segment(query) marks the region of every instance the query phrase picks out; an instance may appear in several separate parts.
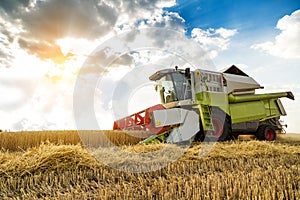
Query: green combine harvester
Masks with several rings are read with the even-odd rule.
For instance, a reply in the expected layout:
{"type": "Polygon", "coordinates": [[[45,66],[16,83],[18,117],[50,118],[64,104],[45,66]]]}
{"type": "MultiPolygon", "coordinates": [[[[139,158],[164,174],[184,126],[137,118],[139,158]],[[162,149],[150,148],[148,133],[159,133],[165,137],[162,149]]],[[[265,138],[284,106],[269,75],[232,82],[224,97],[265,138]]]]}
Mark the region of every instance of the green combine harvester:
{"type": "Polygon", "coordinates": [[[191,71],[190,68],[180,69],[176,66],[175,69],[166,69],[158,71],[149,77],[150,80],[156,82],[155,89],[160,97],[161,103],[121,119],[114,122],[113,130],[135,130],[150,131],[153,135],[142,142],[147,144],[160,142],[173,143],[179,143],[193,140],[206,141],[222,141],[235,138],[242,134],[254,134],[260,140],[266,140],[271,141],[276,140],[276,134],[280,133],[284,133],[283,126],[280,122],[280,117],[287,114],[279,98],[285,97],[294,100],[293,92],[287,92],[260,94],[255,94],[255,89],[262,89],[263,87],[241,70],[234,65],[222,72],[215,72],[206,70],[198,69],[191,71]]]}

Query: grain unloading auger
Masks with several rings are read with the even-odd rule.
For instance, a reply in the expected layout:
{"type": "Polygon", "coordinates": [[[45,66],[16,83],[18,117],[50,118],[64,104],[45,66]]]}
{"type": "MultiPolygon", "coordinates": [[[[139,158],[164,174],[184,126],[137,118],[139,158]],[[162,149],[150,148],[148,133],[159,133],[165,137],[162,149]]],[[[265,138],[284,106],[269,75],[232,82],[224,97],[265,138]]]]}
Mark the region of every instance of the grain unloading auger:
{"type": "Polygon", "coordinates": [[[222,72],[216,72],[198,69],[191,72],[189,68],[183,69],[166,69],[158,71],[148,78],[156,83],[155,89],[159,95],[162,103],[151,107],[139,112],[118,120],[114,122],[113,130],[137,130],[150,131],[153,135],[143,141],[144,144],[161,142],[174,143],[189,141],[193,139],[200,140],[223,141],[227,139],[236,137],[240,134],[255,134],[258,139],[271,141],[276,139],[276,133],[283,133],[283,127],[278,119],[286,114],[285,110],[280,100],[281,96],[294,100],[294,95],[290,92],[260,94],[255,94],[255,89],[264,88],[254,80],[234,65],[222,72]]]}

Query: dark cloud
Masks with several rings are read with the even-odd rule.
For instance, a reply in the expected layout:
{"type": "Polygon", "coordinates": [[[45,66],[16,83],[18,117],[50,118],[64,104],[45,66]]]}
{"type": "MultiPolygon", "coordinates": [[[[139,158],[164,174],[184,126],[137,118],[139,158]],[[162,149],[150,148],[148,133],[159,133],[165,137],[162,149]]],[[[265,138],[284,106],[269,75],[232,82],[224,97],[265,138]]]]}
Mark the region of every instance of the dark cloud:
{"type": "Polygon", "coordinates": [[[130,54],[132,53],[127,53],[120,55],[117,54],[119,53],[115,53],[110,55],[106,52],[110,50],[107,48],[98,51],[88,57],[84,66],[80,71],[80,75],[91,74],[96,74],[107,73],[110,67],[130,66],[135,62],[134,57],[130,54]]]}
{"type": "Polygon", "coordinates": [[[37,3],[35,7],[29,10],[29,12],[23,11],[18,18],[22,19],[23,24],[29,35],[31,35],[38,39],[52,40],[62,38],[67,36],[72,37],[77,37],[91,39],[99,38],[111,31],[116,24],[119,18],[122,18],[123,15],[129,15],[129,21],[134,22],[137,18],[141,18],[146,12],[152,12],[155,10],[158,0],[141,0],[137,1],[125,0],[110,1],[100,0],[47,0],[37,3]]]}
{"type": "Polygon", "coordinates": [[[116,23],[119,13],[118,11],[118,7],[116,7],[108,6],[107,4],[103,3],[101,3],[96,6],[99,16],[106,21],[106,23],[113,25],[116,23]]]}
{"type": "Polygon", "coordinates": [[[90,39],[94,39],[100,37],[109,32],[117,19],[117,12],[112,8],[104,4],[98,5],[95,1],[77,0],[49,0],[39,4],[29,12],[22,13],[24,27],[26,27],[29,35],[33,36],[37,39],[51,41],[68,36],[71,37],[80,37],[90,39]]]}
{"type": "Polygon", "coordinates": [[[16,14],[16,13],[20,7],[27,7],[29,4],[30,0],[1,0],[0,3],[0,9],[4,10],[7,13],[12,14],[16,14]]]}
{"type": "MultiPolygon", "coordinates": [[[[8,40],[12,44],[17,39],[20,47],[26,50],[31,54],[34,54],[45,60],[54,56],[54,59],[63,61],[64,58],[61,51],[56,43],[57,40],[65,37],[84,38],[92,41],[100,38],[113,31],[116,25],[129,24],[133,25],[139,20],[151,15],[158,7],[158,2],[165,2],[161,0],[140,0],[136,1],[130,0],[118,0],[114,1],[108,0],[39,0],[35,1],[27,0],[1,0],[0,5],[1,19],[15,26],[19,29],[19,33],[12,33],[4,28],[0,29],[1,33],[7,36],[8,40]]],[[[166,24],[160,24],[161,27],[166,24]]]]}
{"type": "Polygon", "coordinates": [[[10,43],[5,35],[0,35],[0,68],[2,67],[6,67],[10,66],[12,58],[13,58],[13,54],[10,49],[10,43]]]}
{"type": "Polygon", "coordinates": [[[10,67],[11,63],[11,61],[14,57],[10,54],[8,54],[4,52],[1,50],[0,51],[0,68],[4,67],[6,68],[10,67]]]}
{"type": "Polygon", "coordinates": [[[14,41],[14,37],[12,33],[11,33],[7,30],[3,27],[5,26],[2,26],[1,33],[5,36],[6,40],[6,42],[4,43],[8,44],[13,42],[14,41]]]}
{"type": "Polygon", "coordinates": [[[124,54],[120,55],[120,53],[116,52],[109,52],[113,50],[107,46],[106,48],[99,50],[91,55],[90,56],[88,60],[88,63],[91,64],[95,64],[99,63],[106,64],[112,64],[127,65],[131,64],[133,61],[133,57],[129,54],[124,54]],[[104,62],[106,59],[108,63],[104,63],[104,62]]]}
{"type": "Polygon", "coordinates": [[[113,61],[112,65],[116,66],[121,65],[125,66],[129,66],[134,63],[134,59],[131,55],[127,54],[122,54],[124,55],[119,56],[113,61]]]}
{"type": "Polygon", "coordinates": [[[0,69],[1,67],[5,67],[9,66],[10,62],[9,60],[11,60],[12,56],[11,54],[4,49],[5,47],[5,45],[0,45],[4,47],[0,48],[0,69]]]}
{"type": "Polygon", "coordinates": [[[45,41],[37,41],[31,40],[19,39],[19,43],[20,47],[28,50],[33,54],[44,60],[49,59],[53,60],[56,63],[63,63],[71,57],[74,55],[70,54],[64,55],[62,52],[59,46],[54,43],[50,43],[45,41]]]}
{"type": "Polygon", "coordinates": [[[133,0],[127,0],[123,1],[124,5],[124,9],[130,14],[136,13],[141,11],[140,10],[140,9],[147,10],[154,10],[156,8],[156,4],[160,1],[158,0],[137,0],[139,1],[133,0]]]}
{"type": "MultiPolygon", "coordinates": [[[[14,1],[6,0],[0,2],[1,8],[6,12],[1,16],[4,22],[4,20],[14,25],[19,22],[20,26],[20,33],[17,35],[11,33],[3,28],[0,29],[1,33],[9,39],[10,44],[17,39],[20,47],[31,54],[35,54],[42,59],[51,59],[57,63],[62,63],[67,59],[62,53],[59,46],[56,44],[56,40],[61,38],[68,37],[83,38],[91,40],[99,38],[111,31],[116,22],[118,15],[117,10],[103,2],[80,0],[53,0],[37,1],[36,5],[30,3],[29,1],[14,1]]],[[[5,45],[4,49],[9,49],[9,45],[5,45]]],[[[5,53],[0,48],[0,53],[5,53]]]]}
{"type": "MultiPolygon", "coordinates": [[[[9,67],[11,63],[14,56],[13,55],[13,49],[12,45],[15,40],[15,38],[12,32],[9,31],[9,27],[10,25],[7,18],[8,18],[7,15],[0,15],[0,68],[3,67],[9,67]]],[[[0,14],[2,14],[4,12],[0,10],[0,14]]]]}

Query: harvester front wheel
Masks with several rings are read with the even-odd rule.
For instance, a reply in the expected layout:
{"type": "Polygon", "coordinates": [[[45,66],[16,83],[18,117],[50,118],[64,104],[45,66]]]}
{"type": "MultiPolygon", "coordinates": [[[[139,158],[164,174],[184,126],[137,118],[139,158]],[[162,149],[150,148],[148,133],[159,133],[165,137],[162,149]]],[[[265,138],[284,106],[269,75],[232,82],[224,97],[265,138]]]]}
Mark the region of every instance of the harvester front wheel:
{"type": "Polygon", "coordinates": [[[276,140],[276,132],[273,126],[266,124],[264,124],[260,126],[259,127],[257,131],[256,136],[258,140],[263,140],[272,141],[276,140]]]}
{"type": "Polygon", "coordinates": [[[219,109],[214,107],[212,107],[212,123],[214,130],[212,131],[208,131],[206,135],[210,140],[217,141],[224,141],[228,138],[230,129],[229,121],[225,113],[219,109]]]}

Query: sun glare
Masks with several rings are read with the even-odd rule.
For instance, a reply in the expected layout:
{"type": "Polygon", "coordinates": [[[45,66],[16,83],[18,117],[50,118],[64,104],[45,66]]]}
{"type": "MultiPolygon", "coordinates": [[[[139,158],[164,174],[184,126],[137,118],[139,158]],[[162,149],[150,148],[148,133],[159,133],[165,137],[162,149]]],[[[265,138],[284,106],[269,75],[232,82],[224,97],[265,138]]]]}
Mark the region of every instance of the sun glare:
{"type": "Polygon", "coordinates": [[[62,52],[65,56],[69,54],[73,54],[79,56],[87,56],[96,46],[95,47],[95,42],[80,38],[79,39],[77,38],[65,37],[67,38],[60,39],[56,41],[56,44],[60,47],[62,52]]]}
{"type": "Polygon", "coordinates": [[[56,69],[53,73],[53,76],[55,80],[57,80],[63,77],[64,78],[69,78],[73,77],[74,79],[77,74],[77,73],[84,63],[90,53],[96,48],[96,44],[95,42],[80,38],[75,38],[68,37],[57,40],[56,43],[60,48],[62,54],[66,57],[70,56],[69,59],[65,60],[65,62],[61,64],[56,64],[56,69]]]}

